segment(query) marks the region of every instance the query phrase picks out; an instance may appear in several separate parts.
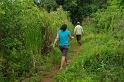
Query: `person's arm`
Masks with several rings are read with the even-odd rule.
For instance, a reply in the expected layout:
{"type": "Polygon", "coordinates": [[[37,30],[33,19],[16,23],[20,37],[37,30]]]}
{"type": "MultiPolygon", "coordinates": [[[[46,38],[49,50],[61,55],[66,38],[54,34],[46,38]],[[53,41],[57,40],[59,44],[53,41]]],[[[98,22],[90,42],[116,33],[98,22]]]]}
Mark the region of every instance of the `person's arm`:
{"type": "Polygon", "coordinates": [[[54,42],[53,47],[54,48],[57,41],[58,41],[59,37],[58,32],[54,42]]]}

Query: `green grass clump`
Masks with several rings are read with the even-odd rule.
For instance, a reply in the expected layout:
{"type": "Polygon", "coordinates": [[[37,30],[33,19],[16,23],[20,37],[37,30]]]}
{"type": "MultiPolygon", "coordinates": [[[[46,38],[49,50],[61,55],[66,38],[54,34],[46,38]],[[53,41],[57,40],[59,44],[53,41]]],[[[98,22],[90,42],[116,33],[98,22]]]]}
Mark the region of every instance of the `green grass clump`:
{"type": "Polygon", "coordinates": [[[84,39],[85,37],[84,35],[83,42],[84,42],[82,47],[81,47],[82,49],[78,57],[64,70],[59,73],[55,78],[55,82],[61,81],[62,82],[89,82],[87,81],[94,82],[102,82],[102,81],[106,82],[110,82],[117,81],[122,82],[124,80],[122,76],[123,74],[124,68],[123,70],[124,64],[123,66],[124,60],[123,62],[124,57],[124,53],[123,48],[124,45],[123,40],[119,41],[114,38],[113,36],[109,37],[108,37],[109,35],[104,34],[100,34],[91,38],[90,35],[88,37],[91,39],[84,39]],[[120,76],[117,75],[120,74],[120,76]],[[100,38],[103,37],[102,39],[100,38]],[[94,39],[95,38],[97,39],[94,39]]]}

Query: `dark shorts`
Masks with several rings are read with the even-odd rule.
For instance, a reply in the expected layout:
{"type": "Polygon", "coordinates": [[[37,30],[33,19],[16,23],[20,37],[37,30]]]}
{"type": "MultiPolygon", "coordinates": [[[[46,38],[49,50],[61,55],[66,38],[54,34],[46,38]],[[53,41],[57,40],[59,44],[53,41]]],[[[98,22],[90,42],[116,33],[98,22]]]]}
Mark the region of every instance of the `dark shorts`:
{"type": "Polygon", "coordinates": [[[68,51],[69,47],[70,46],[59,46],[60,51],[61,49],[62,55],[63,56],[67,56],[68,51]]]}
{"type": "Polygon", "coordinates": [[[76,37],[77,41],[81,41],[81,35],[76,35],[76,37]]]}

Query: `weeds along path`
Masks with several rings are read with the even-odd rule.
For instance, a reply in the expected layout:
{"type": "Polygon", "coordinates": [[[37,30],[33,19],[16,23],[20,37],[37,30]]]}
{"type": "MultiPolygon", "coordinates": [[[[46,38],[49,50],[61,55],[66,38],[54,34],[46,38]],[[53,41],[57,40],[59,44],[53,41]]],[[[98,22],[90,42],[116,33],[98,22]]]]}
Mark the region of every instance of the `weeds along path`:
{"type": "MultiPolygon", "coordinates": [[[[81,48],[81,46],[77,45],[77,43],[73,41],[71,41],[68,54],[68,57],[70,61],[70,64],[75,58],[76,60],[76,58],[80,52],[81,48]]],[[[50,72],[46,75],[44,76],[42,81],[39,82],[53,82],[53,78],[56,74],[57,75],[58,72],[61,71],[58,67],[59,66],[53,65],[53,67],[52,67],[50,72]]],[[[64,69],[63,68],[63,70],[64,70],[64,69]]]]}

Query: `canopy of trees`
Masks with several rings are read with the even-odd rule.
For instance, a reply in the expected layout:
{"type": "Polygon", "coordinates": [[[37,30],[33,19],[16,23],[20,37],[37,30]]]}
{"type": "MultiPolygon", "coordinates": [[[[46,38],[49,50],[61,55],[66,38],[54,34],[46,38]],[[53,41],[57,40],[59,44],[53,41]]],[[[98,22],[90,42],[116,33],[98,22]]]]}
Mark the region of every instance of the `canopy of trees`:
{"type": "Polygon", "coordinates": [[[106,5],[107,1],[108,0],[41,0],[41,4],[40,2],[39,6],[44,7],[49,13],[51,9],[52,10],[57,10],[55,9],[61,5],[65,11],[69,11],[70,15],[69,15],[71,19],[71,22],[74,24],[76,24],[77,20],[78,21],[82,22],[83,18],[87,17],[85,16],[90,16],[91,14],[92,13],[96,11],[97,9],[106,8],[107,4],[106,5]]]}

